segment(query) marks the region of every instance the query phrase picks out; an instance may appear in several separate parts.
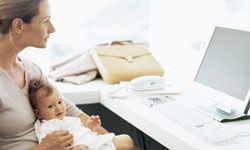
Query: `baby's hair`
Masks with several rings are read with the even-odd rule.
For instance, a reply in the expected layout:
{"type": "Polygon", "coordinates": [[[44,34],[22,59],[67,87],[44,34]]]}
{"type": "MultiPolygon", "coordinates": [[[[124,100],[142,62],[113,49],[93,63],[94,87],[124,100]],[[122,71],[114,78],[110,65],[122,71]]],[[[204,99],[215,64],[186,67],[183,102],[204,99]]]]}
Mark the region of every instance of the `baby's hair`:
{"type": "Polygon", "coordinates": [[[39,80],[31,80],[29,84],[29,89],[28,91],[29,99],[31,103],[32,108],[35,109],[37,105],[37,101],[39,100],[39,97],[44,96],[46,97],[51,95],[53,92],[53,86],[48,83],[43,82],[45,81],[39,80]],[[39,90],[42,90],[42,93],[38,93],[40,94],[39,96],[37,95],[39,90]]]}

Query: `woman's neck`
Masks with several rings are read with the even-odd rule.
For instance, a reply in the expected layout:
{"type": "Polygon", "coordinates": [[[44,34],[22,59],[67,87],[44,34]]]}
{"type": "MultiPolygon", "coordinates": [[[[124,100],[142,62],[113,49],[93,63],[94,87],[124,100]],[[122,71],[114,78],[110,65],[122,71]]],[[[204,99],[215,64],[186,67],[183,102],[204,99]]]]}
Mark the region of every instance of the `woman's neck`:
{"type": "Polygon", "coordinates": [[[6,37],[4,34],[4,36],[0,36],[0,68],[7,70],[16,66],[17,64],[17,54],[18,52],[11,42],[7,37],[8,37],[6,33],[6,37]]]}

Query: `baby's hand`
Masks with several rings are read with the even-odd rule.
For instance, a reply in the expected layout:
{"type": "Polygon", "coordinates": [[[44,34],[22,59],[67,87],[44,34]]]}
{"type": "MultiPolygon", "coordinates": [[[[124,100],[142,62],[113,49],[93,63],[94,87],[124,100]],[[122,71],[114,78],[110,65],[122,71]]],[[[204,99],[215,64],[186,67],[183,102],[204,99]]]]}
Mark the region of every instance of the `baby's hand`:
{"type": "Polygon", "coordinates": [[[96,116],[92,115],[90,118],[91,122],[92,120],[92,125],[95,126],[100,126],[101,125],[101,121],[99,116],[97,114],[96,116]]]}
{"type": "Polygon", "coordinates": [[[86,123],[85,126],[89,128],[93,131],[95,131],[95,129],[101,125],[101,121],[99,116],[97,114],[96,116],[92,115],[86,123]]]}

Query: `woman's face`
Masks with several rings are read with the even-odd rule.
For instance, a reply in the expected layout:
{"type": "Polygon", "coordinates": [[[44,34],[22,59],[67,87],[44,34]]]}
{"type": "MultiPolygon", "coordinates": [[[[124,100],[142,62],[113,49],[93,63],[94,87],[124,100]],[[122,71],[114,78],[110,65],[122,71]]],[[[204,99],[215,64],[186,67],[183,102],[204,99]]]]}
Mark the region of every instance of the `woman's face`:
{"type": "Polygon", "coordinates": [[[32,22],[28,24],[24,23],[24,31],[21,38],[22,42],[23,44],[24,42],[24,47],[31,46],[33,46],[39,48],[45,48],[47,44],[47,41],[49,37],[49,34],[55,32],[55,29],[50,20],[50,9],[49,4],[47,0],[45,0],[41,2],[39,6],[39,13],[38,15],[33,17],[32,22]]]}

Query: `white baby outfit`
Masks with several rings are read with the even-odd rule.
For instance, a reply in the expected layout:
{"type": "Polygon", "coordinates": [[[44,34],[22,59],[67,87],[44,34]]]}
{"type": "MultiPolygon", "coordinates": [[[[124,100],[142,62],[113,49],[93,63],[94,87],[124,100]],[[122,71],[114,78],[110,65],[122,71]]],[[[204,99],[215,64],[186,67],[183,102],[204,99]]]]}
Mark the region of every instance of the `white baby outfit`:
{"type": "Polygon", "coordinates": [[[59,130],[67,130],[73,135],[74,141],[73,146],[83,145],[88,146],[89,150],[115,150],[115,146],[112,142],[113,137],[116,136],[112,133],[108,133],[103,135],[98,135],[94,132],[90,130],[90,129],[83,126],[80,119],[78,118],[65,116],[63,120],[58,119],[46,120],[37,120],[35,124],[35,127],[36,135],[39,141],[39,144],[42,140],[42,139],[46,137],[46,135],[54,131],[59,130]]]}

